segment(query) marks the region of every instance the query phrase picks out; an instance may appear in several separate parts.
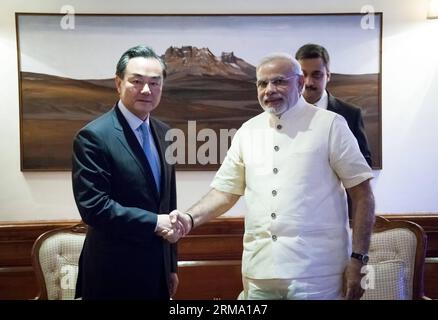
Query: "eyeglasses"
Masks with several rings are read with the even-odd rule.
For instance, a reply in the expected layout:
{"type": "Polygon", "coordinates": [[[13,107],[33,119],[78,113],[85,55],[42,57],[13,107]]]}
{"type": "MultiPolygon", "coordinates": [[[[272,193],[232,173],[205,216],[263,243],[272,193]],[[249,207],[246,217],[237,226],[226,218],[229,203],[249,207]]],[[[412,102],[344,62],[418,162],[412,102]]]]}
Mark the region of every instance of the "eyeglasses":
{"type": "Polygon", "coordinates": [[[274,87],[278,88],[279,87],[284,87],[288,85],[290,80],[294,77],[297,76],[299,76],[299,74],[295,74],[293,75],[285,78],[283,77],[279,77],[269,80],[257,80],[256,84],[257,88],[261,89],[265,89],[269,84],[269,83],[274,87]]]}

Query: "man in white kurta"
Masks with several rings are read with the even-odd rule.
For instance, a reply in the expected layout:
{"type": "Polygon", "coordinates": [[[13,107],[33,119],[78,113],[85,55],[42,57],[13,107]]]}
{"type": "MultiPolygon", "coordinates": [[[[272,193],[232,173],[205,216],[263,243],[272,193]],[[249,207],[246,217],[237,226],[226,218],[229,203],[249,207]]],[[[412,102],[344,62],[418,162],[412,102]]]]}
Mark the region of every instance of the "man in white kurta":
{"type": "Polygon", "coordinates": [[[240,196],[244,195],[248,210],[245,216],[245,227],[242,269],[245,299],[336,299],[342,297],[342,286],[347,287],[346,298],[358,299],[362,293],[360,286],[360,262],[350,260],[351,246],[345,188],[352,192],[355,211],[352,236],[356,236],[352,249],[364,256],[367,252],[374,215],[374,204],[368,180],[372,177],[372,173],[343,117],[331,112],[310,105],[301,97],[302,79],[300,66],[292,57],[278,54],[266,57],[257,68],[257,85],[259,102],[265,111],[242,125],[235,135],[231,146],[223,163],[211,184],[212,189],[207,195],[184,214],[179,214],[180,220],[190,230],[190,217],[196,226],[225,211],[234,204],[240,196]],[[346,280],[341,279],[345,271],[346,280]]]}
{"type": "Polygon", "coordinates": [[[355,139],[343,118],[335,113],[325,111],[310,105],[301,97],[296,104],[282,115],[280,119],[272,114],[265,112],[245,123],[237,132],[223,164],[213,180],[211,187],[223,192],[244,195],[248,211],[245,217],[245,225],[243,262],[243,276],[256,279],[300,278],[338,274],[342,274],[350,254],[349,249],[350,239],[344,186],[350,188],[372,177],[369,167],[359,150],[355,139]]]}

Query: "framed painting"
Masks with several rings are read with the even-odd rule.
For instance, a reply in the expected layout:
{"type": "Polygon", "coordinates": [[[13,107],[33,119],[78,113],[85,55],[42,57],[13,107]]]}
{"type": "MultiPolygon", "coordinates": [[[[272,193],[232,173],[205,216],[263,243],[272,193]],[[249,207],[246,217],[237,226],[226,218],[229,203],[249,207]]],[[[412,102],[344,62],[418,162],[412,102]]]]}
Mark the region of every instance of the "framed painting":
{"type": "Polygon", "coordinates": [[[332,94],[361,108],[372,153],[374,169],[382,169],[381,130],[381,65],[382,13],[374,13],[371,19],[361,14],[293,14],[197,15],[162,15],[50,14],[16,13],[17,44],[19,76],[21,164],[22,171],[62,171],[71,169],[72,138],[79,129],[113,107],[118,98],[114,82],[115,67],[119,58],[126,49],[139,44],[149,45],[164,59],[168,68],[161,103],[152,115],[167,123],[177,131],[170,136],[178,170],[215,170],[220,166],[235,132],[245,121],[262,112],[257,100],[255,66],[262,57],[273,52],[285,52],[293,55],[300,46],[307,43],[317,43],[326,47],[331,57],[331,79],[328,88],[332,94]]]}

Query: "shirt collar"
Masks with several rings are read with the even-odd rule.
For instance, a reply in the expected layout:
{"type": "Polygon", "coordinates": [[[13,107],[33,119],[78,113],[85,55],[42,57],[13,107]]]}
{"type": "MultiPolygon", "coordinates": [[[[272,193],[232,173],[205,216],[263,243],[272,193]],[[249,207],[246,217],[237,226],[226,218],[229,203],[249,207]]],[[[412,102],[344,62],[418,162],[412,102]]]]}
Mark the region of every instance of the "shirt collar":
{"type": "Polygon", "coordinates": [[[314,104],[315,106],[323,109],[327,109],[328,105],[328,95],[326,91],[327,90],[324,90],[322,95],[320,99],[314,104]]]}
{"type": "Polygon", "coordinates": [[[149,115],[144,121],[139,118],[130,111],[127,108],[122,102],[123,101],[119,100],[118,105],[119,108],[132,130],[135,131],[144,123],[146,123],[147,127],[149,127],[149,115]]]}

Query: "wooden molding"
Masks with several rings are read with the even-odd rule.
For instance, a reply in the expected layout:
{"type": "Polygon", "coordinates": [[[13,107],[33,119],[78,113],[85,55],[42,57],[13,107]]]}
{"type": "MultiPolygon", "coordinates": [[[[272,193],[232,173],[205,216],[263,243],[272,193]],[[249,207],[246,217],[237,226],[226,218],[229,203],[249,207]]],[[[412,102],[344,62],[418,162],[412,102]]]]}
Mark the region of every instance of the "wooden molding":
{"type": "MultiPolygon", "coordinates": [[[[421,226],[424,230],[427,236],[427,240],[428,244],[426,251],[426,257],[438,257],[438,214],[436,213],[430,214],[411,214],[407,215],[397,214],[389,214],[381,215],[385,218],[391,221],[398,220],[405,220],[413,222],[421,226]]],[[[438,288],[438,282],[437,285],[438,288]]]]}
{"type": "MultiPolygon", "coordinates": [[[[176,299],[235,299],[242,288],[240,275],[241,269],[242,241],[244,229],[244,222],[243,217],[223,217],[211,221],[195,229],[190,235],[179,242],[179,259],[180,287],[176,299]]],[[[33,299],[37,294],[37,287],[31,261],[31,249],[36,239],[46,231],[74,225],[81,221],[75,220],[64,220],[60,221],[44,221],[0,222],[0,299],[33,299]]],[[[426,256],[430,258],[438,258],[438,213],[432,214],[412,214],[400,215],[384,214],[383,217],[391,221],[398,220],[407,220],[419,224],[425,231],[428,238],[428,244],[426,256]]],[[[425,293],[428,297],[438,298],[438,264],[429,259],[426,263],[424,283],[425,293]]]]}

